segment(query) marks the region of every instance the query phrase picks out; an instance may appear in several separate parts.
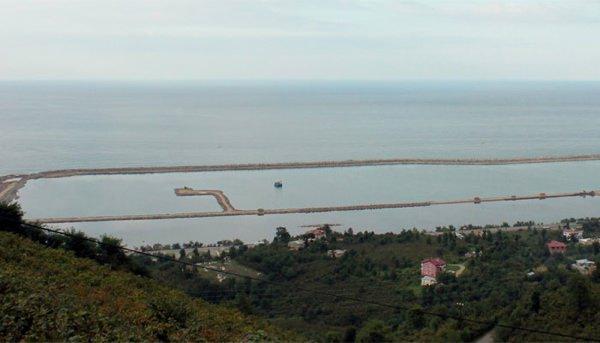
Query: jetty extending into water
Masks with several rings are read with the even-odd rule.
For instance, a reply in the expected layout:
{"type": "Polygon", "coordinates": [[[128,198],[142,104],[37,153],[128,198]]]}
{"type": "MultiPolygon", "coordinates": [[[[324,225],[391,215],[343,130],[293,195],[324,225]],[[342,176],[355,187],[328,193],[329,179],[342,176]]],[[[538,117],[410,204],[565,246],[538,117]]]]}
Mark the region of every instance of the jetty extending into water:
{"type": "Polygon", "coordinates": [[[328,161],[265,163],[206,165],[174,166],[146,167],[91,168],[87,169],[69,169],[45,171],[36,173],[15,175],[8,175],[0,177],[0,201],[9,202],[15,200],[19,189],[25,186],[28,180],[51,178],[57,178],[92,175],[118,175],[141,174],[174,173],[237,171],[292,169],[331,168],[394,165],[500,165],[523,164],[555,163],[568,162],[595,161],[600,160],[600,154],[589,154],[587,155],[574,155],[508,158],[502,159],[485,158],[471,159],[434,159],[412,158],[376,159],[328,161]]]}
{"type": "Polygon", "coordinates": [[[200,192],[196,195],[212,195],[218,198],[217,194],[221,194],[226,199],[230,206],[223,206],[223,212],[192,212],[172,213],[107,216],[72,217],[56,218],[47,218],[29,219],[42,223],[64,223],[87,222],[114,221],[147,220],[189,218],[219,217],[228,216],[269,215],[302,213],[307,214],[311,213],[345,211],[377,210],[380,209],[403,208],[422,207],[440,205],[473,204],[479,204],[491,202],[535,200],[537,199],[542,200],[555,198],[576,197],[593,197],[600,194],[600,190],[563,193],[542,193],[531,195],[516,195],[496,197],[475,197],[467,199],[434,201],[389,203],[322,207],[271,209],[241,210],[235,209],[229,202],[226,196],[220,191],[191,190],[191,191],[200,192]]]}
{"type": "Polygon", "coordinates": [[[220,190],[197,190],[187,187],[181,188],[176,188],[174,193],[178,196],[213,196],[225,212],[232,211],[237,211],[232,205],[227,196],[220,190]]]}

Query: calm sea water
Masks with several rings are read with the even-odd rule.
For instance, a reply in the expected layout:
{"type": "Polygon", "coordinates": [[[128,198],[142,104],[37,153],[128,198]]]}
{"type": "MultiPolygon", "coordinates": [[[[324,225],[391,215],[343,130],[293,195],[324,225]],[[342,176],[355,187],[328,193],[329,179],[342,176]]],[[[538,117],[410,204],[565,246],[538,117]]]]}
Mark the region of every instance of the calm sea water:
{"type": "MultiPolygon", "coordinates": [[[[60,168],[192,164],[407,157],[504,157],[600,153],[600,82],[495,82],[313,83],[307,82],[285,83],[179,83],[1,82],[0,87],[0,174],[30,172],[60,168]]],[[[393,167],[125,176],[80,177],[30,182],[21,193],[21,200],[30,217],[168,212],[217,209],[215,202],[207,198],[175,198],[173,188],[183,186],[223,189],[237,208],[307,206],[440,199],[600,188],[600,162],[486,167],[397,166],[393,167]],[[286,187],[279,191],[272,188],[272,181],[283,178],[286,187]]],[[[564,217],[600,215],[598,199],[568,199],[511,203],[325,214],[81,224],[74,225],[93,234],[112,233],[132,244],[161,241],[205,240],[238,237],[249,241],[271,236],[275,226],[284,225],[297,233],[299,225],[326,222],[385,231],[415,226],[428,228],[443,224],[488,223],[526,219],[553,221],[564,217]]]]}

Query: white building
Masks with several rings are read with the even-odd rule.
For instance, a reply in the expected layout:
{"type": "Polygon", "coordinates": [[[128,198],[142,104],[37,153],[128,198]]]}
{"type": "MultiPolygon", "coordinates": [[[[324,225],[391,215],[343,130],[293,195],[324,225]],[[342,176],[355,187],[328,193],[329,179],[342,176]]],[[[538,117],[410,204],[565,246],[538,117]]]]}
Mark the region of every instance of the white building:
{"type": "Polygon", "coordinates": [[[421,286],[431,286],[436,284],[437,282],[436,278],[429,276],[423,276],[421,279],[421,286]]]}
{"type": "Polygon", "coordinates": [[[570,229],[567,229],[563,230],[563,236],[568,239],[570,239],[575,238],[579,240],[583,238],[583,230],[570,229]]]}
{"type": "Polygon", "coordinates": [[[591,245],[596,242],[599,242],[600,244],[600,238],[581,238],[583,239],[579,239],[578,243],[582,244],[583,245],[591,245]]]}
{"type": "Polygon", "coordinates": [[[297,250],[303,249],[305,244],[303,240],[294,240],[296,241],[292,241],[288,242],[288,247],[291,251],[292,250],[299,251],[297,250]]]}
{"type": "Polygon", "coordinates": [[[596,263],[587,259],[579,259],[581,260],[576,260],[576,263],[571,265],[573,268],[577,270],[582,274],[586,275],[590,275],[595,269],[596,271],[596,263]]]}
{"type": "Polygon", "coordinates": [[[334,250],[328,250],[328,255],[334,258],[339,258],[343,256],[345,254],[346,250],[336,249],[334,250]]]}

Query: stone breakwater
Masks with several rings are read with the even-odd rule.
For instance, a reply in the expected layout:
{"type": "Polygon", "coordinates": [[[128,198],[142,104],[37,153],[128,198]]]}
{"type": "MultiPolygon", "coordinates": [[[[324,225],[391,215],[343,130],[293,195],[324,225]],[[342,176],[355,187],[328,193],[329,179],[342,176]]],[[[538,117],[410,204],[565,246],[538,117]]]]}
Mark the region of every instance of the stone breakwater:
{"type": "Polygon", "coordinates": [[[71,169],[53,170],[36,173],[16,175],[6,175],[0,177],[0,202],[10,202],[17,199],[19,189],[23,188],[28,180],[56,178],[91,175],[123,175],[138,174],[183,173],[230,171],[291,169],[338,168],[395,165],[486,165],[490,166],[497,165],[574,162],[591,161],[600,161],[600,154],[591,154],[587,155],[546,156],[536,157],[523,157],[500,159],[485,158],[479,159],[437,159],[415,158],[374,159],[356,160],[328,161],[296,162],[266,163],[231,164],[211,165],[179,166],[151,167],[94,168],[84,169],[71,169]]]}
{"type": "Polygon", "coordinates": [[[23,178],[9,178],[1,179],[0,177],[0,202],[10,202],[18,198],[18,190],[25,186],[27,179],[23,178]]]}
{"type": "Polygon", "coordinates": [[[68,177],[86,175],[143,174],[162,173],[176,173],[199,172],[224,171],[264,170],[287,169],[333,168],[348,167],[391,165],[500,165],[546,163],[589,161],[595,161],[600,160],[600,154],[585,155],[552,156],[499,159],[418,159],[410,158],[354,160],[298,162],[266,163],[236,164],[210,165],[180,166],[144,167],[104,168],[55,170],[18,176],[30,179],[68,177]]]}
{"type": "MultiPolygon", "coordinates": [[[[499,197],[476,197],[465,199],[438,201],[390,203],[341,206],[319,207],[272,209],[240,210],[236,209],[232,206],[229,208],[223,207],[223,212],[192,212],[137,215],[104,216],[82,217],[48,218],[30,219],[42,223],[63,223],[86,222],[113,221],[147,220],[168,219],[191,218],[219,217],[228,216],[268,215],[302,213],[307,214],[311,213],[345,211],[377,210],[382,209],[422,207],[440,205],[471,204],[478,204],[490,202],[511,201],[533,200],[537,199],[542,200],[555,198],[572,197],[593,197],[600,194],[599,190],[594,191],[588,191],[548,194],[550,193],[542,193],[530,195],[515,195],[499,197]]],[[[215,191],[199,191],[191,190],[189,191],[202,192],[198,195],[215,195],[207,193],[215,191]]]]}
{"type": "Polygon", "coordinates": [[[223,211],[234,211],[236,210],[232,205],[230,201],[226,195],[220,190],[197,190],[185,187],[183,188],[176,188],[174,193],[178,196],[213,196],[221,207],[223,208],[223,211]]]}
{"type": "Polygon", "coordinates": [[[328,161],[266,163],[208,165],[145,167],[100,168],[55,170],[21,175],[9,175],[0,177],[0,201],[9,202],[15,200],[19,189],[25,186],[27,180],[50,178],[58,178],[91,175],[116,175],[139,174],[174,173],[236,171],[291,169],[332,168],[371,166],[398,165],[499,165],[522,164],[596,161],[600,160],[600,154],[583,155],[551,156],[498,159],[429,159],[407,158],[328,161]],[[16,178],[20,181],[10,181],[16,178]]]}

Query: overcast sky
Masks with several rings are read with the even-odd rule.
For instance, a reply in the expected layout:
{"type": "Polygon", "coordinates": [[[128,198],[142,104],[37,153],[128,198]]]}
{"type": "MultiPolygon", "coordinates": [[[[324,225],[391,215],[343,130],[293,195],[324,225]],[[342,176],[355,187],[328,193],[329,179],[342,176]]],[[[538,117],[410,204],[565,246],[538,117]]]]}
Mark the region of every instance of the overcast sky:
{"type": "Polygon", "coordinates": [[[600,79],[600,0],[527,1],[364,0],[298,0],[292,1],[178,0],[0,0],[0,79],[383,79],[600,79]]]}

